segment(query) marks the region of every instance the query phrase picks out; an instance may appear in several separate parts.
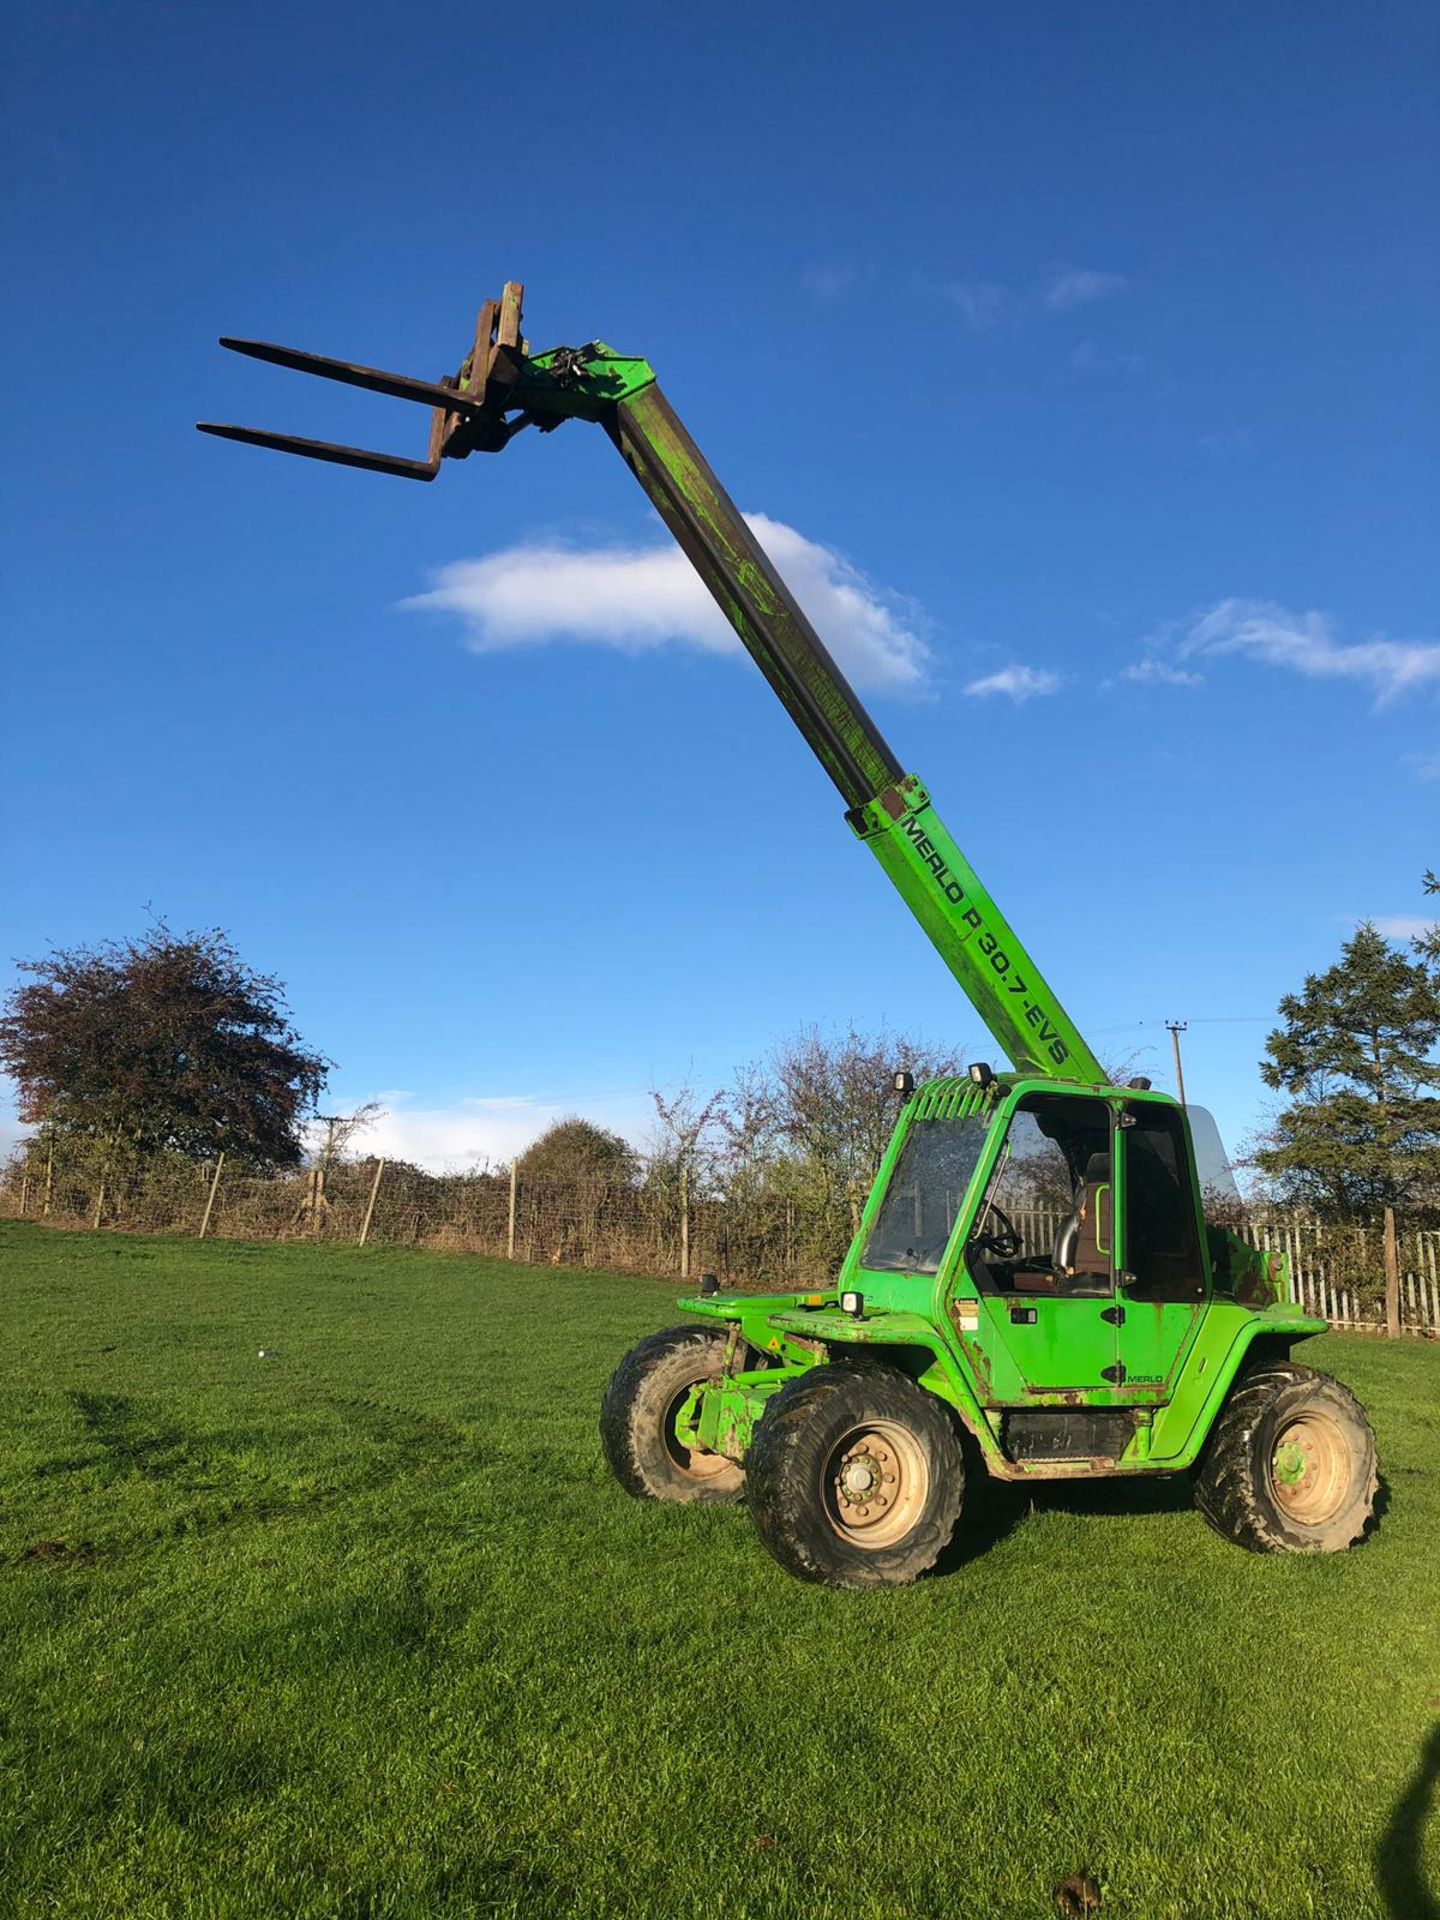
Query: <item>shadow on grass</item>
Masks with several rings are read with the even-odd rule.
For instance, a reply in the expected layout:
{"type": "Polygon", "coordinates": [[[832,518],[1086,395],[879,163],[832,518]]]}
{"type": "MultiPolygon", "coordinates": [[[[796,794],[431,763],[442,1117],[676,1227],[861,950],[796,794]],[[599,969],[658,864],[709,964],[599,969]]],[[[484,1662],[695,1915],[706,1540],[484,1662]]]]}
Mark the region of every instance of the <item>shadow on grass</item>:
{"type": "Polygon", "coordinates": [[[989,1477],[980,1463],[967,1457],[966,1505],[952,1540],[936,1562],[931,1577],[944,1577],[980,1558],[1010,1534],[1032,1511],[1052,1509],[1083,1515],[1138,1516],[1194,1510],[1194,1498],[1188,1475],[1118,1476],[1085,1480],[1034,1481],[1020,1484],[989,1477]]]}
{"type": "Polygon", "coordinates": [[[1414,1773],[1396,1806],[1375,1853],[1376,1877],[1390,1920],[1440,1920],[1440,1906],[1433,1883],[1427,1884],[1424,1872],[1425,1829],[1440,1769],[1440,1725],[1435,1726],[1424,1746],[1414,1773]]]}
{"type": "MultiPolygon", "coordinates": [[[[1194,1489],[1189,1474],[1131,1475],[1018,1483],[989,1478],[982,1464],[967,1457],[967,1490],[965,1507],[954,1537],[936,1563],[931,1577],[955,1572],[985,1554],[1034,1511],[1056,1510],[1081,1516],[1138,1517],[1195,1511],[1194,1489]]],[[[1379,1481],[1373,1516],[1362,1539],[1368,1542],[1381,1524],[1390,1505],[1390,1488],[1382,1475],[1379,1481]]],[[[1433,1904],[1418,1911],[1418,1920],[1440,1920],[1440,1908],[1433,1904]]]]}
{"type": "Polygon", "coordinates": [[[1196,1503],[1189,1474],[1172,1473],[1163,1475],[1119,1475],[1080,1480],[1042,1482],[1033,1487],[1036,1505],[1083,1515],[1092,1514],[1136,1516],[1193,1511],[1196,1503]]]}
{"type": "Polygon", "coordinates": [[[972,1458],[967,1445],[965,1503],[955,1532],[930,1571],[930,1578],[947,1576],[978,1560],[1005,1538],[1031,1510],[1031,1489],[989,1477],[978,1458],[972,1458]]]}

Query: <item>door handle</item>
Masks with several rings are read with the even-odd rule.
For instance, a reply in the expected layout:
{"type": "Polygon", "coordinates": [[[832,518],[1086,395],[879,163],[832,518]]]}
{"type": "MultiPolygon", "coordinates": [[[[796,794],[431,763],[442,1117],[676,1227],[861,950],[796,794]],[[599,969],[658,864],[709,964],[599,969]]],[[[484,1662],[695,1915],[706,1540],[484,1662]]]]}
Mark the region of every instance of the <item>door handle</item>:
{"type": "Polygon", "coordinates": [[[1027,1325],[1037,1323],[1037,1310],[1033,1307],[1010,1306],[1009,1315],[1012,1324],[1027,1325]]]}

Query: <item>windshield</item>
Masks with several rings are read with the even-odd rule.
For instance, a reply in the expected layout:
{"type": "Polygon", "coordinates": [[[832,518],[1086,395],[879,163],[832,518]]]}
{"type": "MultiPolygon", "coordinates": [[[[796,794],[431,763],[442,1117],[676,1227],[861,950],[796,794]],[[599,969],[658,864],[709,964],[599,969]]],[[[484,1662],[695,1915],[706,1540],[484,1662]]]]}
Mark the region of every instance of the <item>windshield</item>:
{"type": "Polygon", "coordinates": [[[984,1142],[988,1121],[977,1117],[918,1121],[912,1125],[870,1232],[860,1264],[869,1269],[931,1273],[939,1269],[959,1209],[984,1142]]]}

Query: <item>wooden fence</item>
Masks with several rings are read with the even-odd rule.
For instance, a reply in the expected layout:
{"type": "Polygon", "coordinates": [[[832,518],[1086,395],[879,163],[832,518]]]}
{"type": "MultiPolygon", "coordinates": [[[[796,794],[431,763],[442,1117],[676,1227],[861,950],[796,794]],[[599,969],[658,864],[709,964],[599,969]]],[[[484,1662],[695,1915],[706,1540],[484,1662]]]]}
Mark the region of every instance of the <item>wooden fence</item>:
{"type": "MultiPolygon", "coordinates": [[[[1368,1286],[1354,1277],[1384,1272],[1380,1228],[1371,1226],[1327,1227],[1308,1219],[1259,1214],[1236,1229],[1254,1248],[1285,1253],[1289,1264],[1292,1297],[1296,1303],[1342,1327],[1369,1331],[1383,1323],[1383,1288],[1378,1281],[1368,1286]]],[[[1399,1234],[1401,1326],[1405,1332],[1440,1334],[1440,1229],[1413,1229],[1399,1234]]]]}
{"type": "MultiPolygon", "coordinates": [[[[1298,1215],[1257,1208],[1246,1215],[1224,1221],[1255,1249],[1287,1256],[1292,1301],[1345,1329],[1372,1331],[1384,1329],[1383,1237],[1379,1225],[1334,1226],[1298,1215]]],[[[1401,1331],[1440,1337],[1440,1229],[1413,1228],[1399,1233],[1401,1331]]],[[[1064,1216],[1046,1211],[1016,1212],[1013,1219],[1028,1249],[1052,1246],[1064,1216]]]]}
{"type": "MultiPolygon", "coordinates": [[[[835,1219],[815,1220],[793,1195],[761,1193],[740,1201],[721,1194],[692,1194],[684,1184],[546,1185],[505,1172],[438,1177],[372,1160],[268,1178],[168,1159],[118,1177],[101,1169],[36,1154],[11,1166],[0,1190],[0,1214],[62,1226],[259,1240],[280,1239],[418,1246],[544,1263],[649,1272],[686,1280],[714,1270],[729,1284],[803,1289],[832,1273],[850,1231],[848,1206],[835,1219]]],[[[1287,1255],[1295,1302],[1346,1329],[1377,1330],[1384,1326],[1382,1234],[1379,1226],[1330,1226],[1299,1215],[1254,1209],[1226,1221],[1255,1248],[1287,1255]]],[[[1440,1229],[1409,1227],[1399,1233],[1402,1331],[1440,1337],[1440,1229]]],[[[1049,1251],[1062,1222],[1059,1212],[1038,1209],[1014,1212],[1027,1249],[1049,1251]]]]}

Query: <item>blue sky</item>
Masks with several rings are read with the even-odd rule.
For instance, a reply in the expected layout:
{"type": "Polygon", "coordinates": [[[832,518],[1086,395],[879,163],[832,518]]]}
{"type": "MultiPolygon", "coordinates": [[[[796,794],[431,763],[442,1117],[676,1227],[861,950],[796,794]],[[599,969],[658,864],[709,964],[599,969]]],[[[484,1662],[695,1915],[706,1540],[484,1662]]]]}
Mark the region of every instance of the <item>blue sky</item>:
{"type": "Polygon", "coordinates": [[[841,818],[833,792],[748,661],[724,650],[669,562],[648,506],[600,433],[574,425],[415,486],[230,447],[193,433],[194,418],[231,419],[419,453],[424,415],[221,354],[218,333],[258,336],[434,377],[459,363],[480,300],[520,277],[534,343],[604,339],[652,360],[668,394],[867,687],[873,711],[1095,1045],[1170,1084],[1165,1018],[1188,1019],[1186,1080],[1236,1140],[1262,1110],[1256,1060],[1278,997],[1333,957],[1357,917],[1419,919],[1421,869],[1440,860],[1440,621],[1436,605],[1436,14],[1426,5],[779,8],[568,7],[499,18],[428,7],[262,5],[21,8],[6,60],[6,407],[4,956],[140,928],[148,906],[178,926],[223,924],[252,962],[285,978],[304,1034],[338,1061],[332,1103],[386,1097],[381,1147],[435,1160],[509,1152],[558,1110],[644,1131],[648,1084],[714,1083],[808,1021],[898,1025],[992,1053],[977,1019],[841,818]]]}

